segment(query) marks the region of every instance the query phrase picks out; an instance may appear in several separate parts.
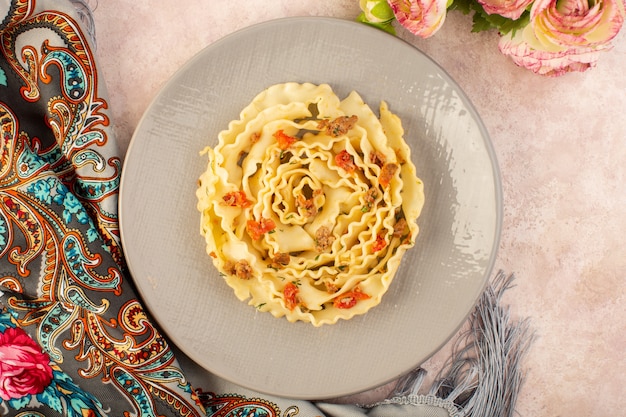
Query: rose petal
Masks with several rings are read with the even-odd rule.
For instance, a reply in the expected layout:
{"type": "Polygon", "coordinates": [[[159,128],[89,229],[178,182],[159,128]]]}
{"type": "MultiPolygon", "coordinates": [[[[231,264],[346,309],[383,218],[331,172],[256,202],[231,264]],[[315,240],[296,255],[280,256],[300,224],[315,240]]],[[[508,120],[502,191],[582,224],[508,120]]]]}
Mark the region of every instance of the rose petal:
{"type": "Polygon", "coordinates": [[[487,14],[496,14],[514,20],[519,19],[528,6],[532,3],[533,0],[478,0],[487,14]]]}
{"type": "Polygon", "coordinates": [[[509,57],[518,65],[532,71],[537,74],[548,76],[558,76],[575,71],[581,72],[586,70],[595,66],[599,57],[600,52],[606,49],[599,49],[591,47],[574,47],[555,51],[542,49],[540,42],[528,42],[526,37],[524,37],[521,31],[517,31],[516,35],[508,34],[500,38],[498,47],[503,54],[509,57]]]}

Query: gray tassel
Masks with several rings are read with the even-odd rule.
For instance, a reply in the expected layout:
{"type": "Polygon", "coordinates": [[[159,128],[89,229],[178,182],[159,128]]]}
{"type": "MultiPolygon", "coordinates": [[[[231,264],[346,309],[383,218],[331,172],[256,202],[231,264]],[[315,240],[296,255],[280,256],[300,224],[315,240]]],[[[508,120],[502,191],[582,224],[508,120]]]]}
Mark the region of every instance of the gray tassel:
{"type": "Polygon", "coordinates": [[[422,386],[427,372],[420,368],[413,371],[399,381],[391,398],[375,405],[390,404],[433,405],[446,410],[450,416],[461,417],[513,417],[518,394],[523,381],[522,360],[530,347],[534,338],[528,319],[512,322],[508,308],[501,307],[501,298],[505,291],[511,287],[514,275],[506,276],[501,270],[484,292],[469,319],[469,329],[461,334],[456,343],[453,354],[431,386],[427,395],[418,395],[419,391],[424,391],[422,386]]]}

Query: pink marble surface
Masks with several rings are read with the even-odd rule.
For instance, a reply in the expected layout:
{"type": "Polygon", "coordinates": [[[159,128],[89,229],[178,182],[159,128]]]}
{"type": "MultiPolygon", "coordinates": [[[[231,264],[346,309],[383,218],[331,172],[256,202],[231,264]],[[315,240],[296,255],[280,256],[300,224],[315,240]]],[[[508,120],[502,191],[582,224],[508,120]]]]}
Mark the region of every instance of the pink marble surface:
{"type": "MultiPolygon", "coordinates": [[[[399,35],[431,56],[451,74],[475,104],[492,138],[501,167],[504,196],[504,227],[496,268],[517,274],[517,287],[506,297],[514,316],[530,317],[538,337],[525,363],[527,378],[518,401],[518,414],[535,417],[567,415],[605,416],[623,408],[622,396],[626,380],[623,348],[626,343],[626,246],[623,239],[626,226],[626,82],[622,65],[626,64],[626,34],[619,36],[612,51],[602,56],[597,68],[582,74],[572,74],[559,78],[542,78],[515,66],[497,51],[497,33],[470,34],[471,18],[451,12],[443,28],[434,37],[424,41],[400,31],[399,35]]],[[[236,30],[255,23],[286,16],[318,15],[352,19],[358,15],[358,0],[222,0],[178,2],[174,0],[146,1],[107,0],[99,2],[95,11],[99,63],[107,84],[115,128],[124,151],[144,110],[164,82],[188,59],[212,42],[236,30]]],[[[438,367],[440,359],[436,356],[425,365],[438,367]]]]}

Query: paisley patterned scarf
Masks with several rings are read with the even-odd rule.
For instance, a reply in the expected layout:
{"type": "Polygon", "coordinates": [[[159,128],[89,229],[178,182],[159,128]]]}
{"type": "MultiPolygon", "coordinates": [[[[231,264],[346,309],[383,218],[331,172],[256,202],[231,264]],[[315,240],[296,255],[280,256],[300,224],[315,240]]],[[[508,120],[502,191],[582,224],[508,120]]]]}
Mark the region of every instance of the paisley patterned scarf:
{"type": "Polygon", "coordinates": [[[30,0],[10,0],[0,11],[0,296],[0,416],[220,416],[251,415],[384,415],[388,413],[414,415],[437,410],[445,415],[510,415],[519,386],[519,361],[529,339],[526,321],[511,327],[498,301],[509,280],[502,279],[480,304],[472,329],[484,330],[456,355],[451,368],[427,394],[417,394],[424,372],[418,369],[401,382],[393,398],[365,407],[297,401],[268,397],[236,387],[198,370],[190,362],[187,374],[173,349],[152,322],[137,296],[125,266],[118,229],[117,204],[121,162],[108,114],[107,95],[95,64],[93,27],[88,8],[77,0],[40,1],[30,0]],[[498,384],[509,390],[501,395],[498,404],[478,404],[498,384]],[[507,381],[490,381],[488,375],[502,375],[488,367],[508,368],[507,381]],[[485,324],[485,314],[497,315],[500,327],[485,324]],[[477,360],[482,350],[491,353],[492,365],[477,360]],[[491,336],[508,338],[491,344],[486,342],[485,329],[491,336]],[[187,375],[194,375],[194,389],[187,375]]]}

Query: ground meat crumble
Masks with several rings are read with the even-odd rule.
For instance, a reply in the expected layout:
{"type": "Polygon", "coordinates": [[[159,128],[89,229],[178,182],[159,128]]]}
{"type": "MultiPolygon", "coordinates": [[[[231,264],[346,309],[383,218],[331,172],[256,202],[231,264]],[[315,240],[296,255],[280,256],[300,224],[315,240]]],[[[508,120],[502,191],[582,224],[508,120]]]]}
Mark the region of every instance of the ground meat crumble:
{"type": "Polygon", "coordinates": [[[351,116],[341,116],[337,118],[332,120],[324,119],[319,122],[317,127],[321,130],[324,130],[327,135],[334,137],[338,137],[344,135],[354,127],[358,120],[358,116],[355,115],[351,116]]]}

